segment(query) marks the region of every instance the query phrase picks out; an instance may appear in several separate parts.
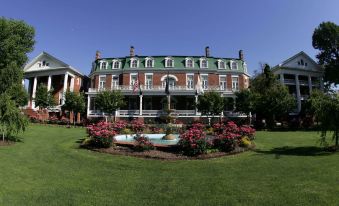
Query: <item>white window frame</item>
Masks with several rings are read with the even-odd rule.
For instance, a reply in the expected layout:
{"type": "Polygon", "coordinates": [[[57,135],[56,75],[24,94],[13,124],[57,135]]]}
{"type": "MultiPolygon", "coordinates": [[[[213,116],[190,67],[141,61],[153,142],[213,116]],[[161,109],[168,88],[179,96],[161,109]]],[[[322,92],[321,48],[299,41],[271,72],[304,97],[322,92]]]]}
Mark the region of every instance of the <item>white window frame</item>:
{"type": "Polygon", "coordinates": [[[139,60],[136,58],[131,58],[130,61],[130,68],[139,68],[139,60]],[[133,66],[133,61],[136,61],[137,63],[136,67],[133,66]]]}
{"type": "Polygon", "coordinates": [[[166,57],[165,60],[165,67],[168,68],[173,68],[174,66],[174,59],[170,57],[166,57]],[[170,59],[172,61],[172,65],[169,65],[168,62],[170,59]]]}
{"type": "Polygon", "coordinates": [[[112,89],[117,89],[119,87],[119,75],[112,75],[112,79],[111,86],[112,89]],[[118,80],[116,85],[115,86],[113,82],[115,82],[114,79],[114,77],[117,77],[118,79],[116,80],[118,80]]]}
{"type": "Polygon", "coordinates": [[[115,58],[112,62],[112,69],[120,69],[121,67],[121,61],[120,61],[116,59],[115,58]],[[115,63],[118,62],[118,68],[115,67],[115,63]]]}
{"type": "Polygon", "coordinates": [[[104,90],[106,86],[106,80],[107,80],[106,75],[99,75],[99,82],[98,89],[100,90],[104,90]],[[104,78],[105,80],[105,81],[101,81],[101,78],[104,78]],[[101,83],[104,82],[104,84],[101,83]]]}
{"type": "Polygon", "coordinates": [[[107,69],[108,65],[109,64],[105,61],[100,61],[100,70],[107,69]],[[103,67],[103,65],[105,62],[105,67],[103,67]]]}
{"type": "Polygon", "coordinates": [[[153,68],[154,66],[154,59],[150,57],[146,57],[145,60],[145,67],[148,68],[153,68]],[[148,61],[151,61],[151,67],[148,66],[148,61]]]}
{"type": "Polygon", "coordinates": [[[207,59],[205,58],[200,58],[200,68],[208,68],[209,67],[209,63],[207,59]],[[203,67],[203,66],[202,62],[205,61],[206,61],[206,67],[203,67]]]}
{"type": "Polygon", "coordinates": [[[204,90],[208,89],[208,83],[209,85],[208,78],[208,74],[200,74],[201,78],[201,80],[202,86],[204,90]],[[206,84],[204,84],[205,80],[203,80],[203,77],[207,76],[205,77],[207,77],[206,84]]]}
{"type": "Polygon", "coordinates": [[[227,90],[227,75],[219,75],[219,89],[223,91],[226,90],[227,90]],[[222,84],[221,78],[225,78],[224,84],[222,86],[221,82],[222,84]]]}
{"type": "Polygon", "coordinates": [[[194,59],[192,58],[185,58],[185,67],[188,68],[194,68],[194,59]],[[188,66],[188,62],[189,60],[192,61],[192,67],[190,67],[188,66]]]}
{"type": "Polygon", "coordinates": [[[186,88],[190,90],[193,90],[194,88],[194,73],[186,73],[186,88]],[[192,83],[190,86],[188,83],[188,76],[192,76],[193,77],[192,79],[192,83]]]}
{"type": "Polygon", "coordinates": [[[131,87],[133,88],[135,81],[132,82],[132,76],[136,76],[136,79],[135,80],[139,79],[138,78],[138,73],[130,73],[130,77],[129,82],[131,87]]]}
{"type": "Polygon", "coordinates": [[[238,70],[238,65],[237,61],[235,61],[231,60],[230,63],[230,69],[233,70],[238,70]],[[233,63],[237,64],[236,65],[236,69],[233,69],[233,65],[232,67],[233,63]]]}
{"type": "Polygon", "coordinates": [[[232,91],[239,91],[239,78],[240,80],[239,75],[233,75],[231,76],[232,84],[232,91]],[[237,78],[237,83],[235,88],[235,86],[234,82],[236,81],[233,81],[233,78],[237,78]]]}
{"type": "Polygon", "coordinates": [[[218,69],[222,69],[226,69],[226,62],[223,60],[219,59],[218,62],[218,69]],[[222,61],[224,63],[224,67],[222,68],[221,65],[222,61]]]}
{"type": "Polygon", "coordinates": [[[248,70],[246,62],[243,62],[243,68],[245,73],[247,73],[247,69],[248,70]]]}
{"type": "Polygon", "coordinates": [[[148,90],[149,90],[153,88],[153,73],[145,73],[144,80],[145,78],[145,89],[148,90]],[[149,82],[147,80],[147,76],[152,76],[151,83],[150,85],[149,82]]]}

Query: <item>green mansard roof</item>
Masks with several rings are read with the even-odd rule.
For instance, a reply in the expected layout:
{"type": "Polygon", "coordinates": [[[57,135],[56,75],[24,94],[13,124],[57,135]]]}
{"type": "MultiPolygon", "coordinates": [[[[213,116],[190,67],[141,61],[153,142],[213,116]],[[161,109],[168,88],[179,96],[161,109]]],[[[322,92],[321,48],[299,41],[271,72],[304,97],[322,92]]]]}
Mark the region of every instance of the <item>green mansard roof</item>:
{"type": "Polygon", "coordinates": [[[115,70],[140,70],[138,71],[147,70],[161,70],[165,69],[178,70],[200,70],[198,69],[205,70],[224,70],[241,72],[248,73],[244,67],[245,63],[246,64],[243,60],[235,58],[220,58],[216,57],[194,56],[136,56],[132,57],[128,56],[126,57],[108,58],[104,58],[96,59],[93,64],[92,68],[91,73],[97,73],[110,71],[115,70]],[[187,57],[193,59],[194,64],[194,68],[189,68],[185,67],[185,61],[187,57]],[[174,61],[174,67],[165,67],[165,58],[171,57],[174,61]],[[133,57],[139,60],[139,64],[137,68],[130,68],[130,62],[133,57]],[[202,57],[208,61],[208,68],[200,68],[200,60],[202,57]],[[154,67],[146,67],[146,57],[154,59],[154,67]],[[121,65],[119,69],[112,69],[114,60],[117,60],[121,62],[121,65]],[[226,68],[224,69],[218,69],[218,60],[221,60],[225,62],[226,68]],[[231,70],[231,61],[237,62],[238,70],[231,70]],[[100,69],[100,62],[107,62],[107,66],[106,69],[100,69]]]}

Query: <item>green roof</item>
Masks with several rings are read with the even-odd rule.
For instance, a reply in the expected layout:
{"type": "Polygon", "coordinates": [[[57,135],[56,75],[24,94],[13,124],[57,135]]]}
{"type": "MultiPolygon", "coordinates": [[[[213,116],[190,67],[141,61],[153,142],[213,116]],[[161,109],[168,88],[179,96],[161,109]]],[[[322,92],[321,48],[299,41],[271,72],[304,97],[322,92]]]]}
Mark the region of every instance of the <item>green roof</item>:
{"type": "Polygon", "coordinates": [[[234,58],[221,58],[215,57],[193,56],[137,56],[133,57],[128,56],[128,57],[105,58],[101,58],[94,61],[92,72],[96,72],[114,70],[135,70],[137,69],[141,71],[142,69],[153,70],[169,69],[168,67],[165,67],[165,58],[168,57],[172,58],[174,61],[174,66],[170,69],[188,70],[197,70],[201,69],[208,70],[227,70],[231,71],[230,66],[231,68],[231,61],[237,62],[238,70],[231,70],[233,71],[244,72],[244,66],[245,62],[243,60],[234,58]],[[136,68],[130,68],[130,62],[132,58],[137,58],[139,61],[139,66],[136,68]],[[186,58],[191,58],[194,62],[194,68],[189,68],[185,67],[185,62],[186,58]],[[208,62],[208,68],[200,68],[200,58],[205,58],[208,62]],[[146,57],[152,58],[154,61],[154,67],[146,67],[146,57]],[[120,69],[112,69],[113,64],[113,60],[118,60],[122,63],[120,69]],[[226,64],[226,69],[218,69],[218,60],[223,60],[226,64]],[[100,69],[100,62],[104,61],[108,64],[106,69],[100,69]]]}

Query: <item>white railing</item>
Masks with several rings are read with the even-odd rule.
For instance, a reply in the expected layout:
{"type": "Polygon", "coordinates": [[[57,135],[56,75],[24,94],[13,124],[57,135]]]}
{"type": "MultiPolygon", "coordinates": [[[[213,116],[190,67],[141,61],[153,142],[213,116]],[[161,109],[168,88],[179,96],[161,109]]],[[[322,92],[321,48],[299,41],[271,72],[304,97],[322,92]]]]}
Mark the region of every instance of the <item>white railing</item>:
{"type": "Polygon", "coordinates": [[[294,79],[284,79],[284,83],[287,84],[295,84],[296,83],[294,79]]]}
{"type": "MultiPolygon", "coordinates": [[[[115,86],[110,89],[106,88],[89,88],[88,92],[96,92],[108,90],[115,90],[128,91],[132,91],[134,87],[129,85],[117,85],[119,86],[115,86]]],[[[161,86],[147,86],[141,85],[140,87],[142,91],[165,91],[165,87],[161,86]]],[[[171,91],[195,91],[195,89],[193,88],[189,88],[186,86],[170,86],[169,89],[171,91]]],[[[208,91],[216,90],[215,91],[233,92],[233,90],[231,89],[226,89],[222,87],[218,86],[210,86],[203,90],[208,91]]]]}

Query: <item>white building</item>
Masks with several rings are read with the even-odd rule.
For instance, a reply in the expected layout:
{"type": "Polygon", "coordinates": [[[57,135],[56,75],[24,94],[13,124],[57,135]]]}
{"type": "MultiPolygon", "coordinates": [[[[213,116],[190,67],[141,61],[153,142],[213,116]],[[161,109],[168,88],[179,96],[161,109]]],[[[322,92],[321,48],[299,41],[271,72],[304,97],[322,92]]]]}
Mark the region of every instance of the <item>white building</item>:
{"type": "Polygon", "coordinates": [[[279,76],[281,82],[288,87],[289,91],[292,95],[296,97],[297,103],[297,107],[295,111],[296,113],[300,112],[304,100],[308,98],[312,90],[317,89],[323,90],[323,81],[324,69],[319,65],[309,56],[305,52],[301,51],[299,53],[284,61],[280,64],[272,68],[273,73],[279,76]]]}

